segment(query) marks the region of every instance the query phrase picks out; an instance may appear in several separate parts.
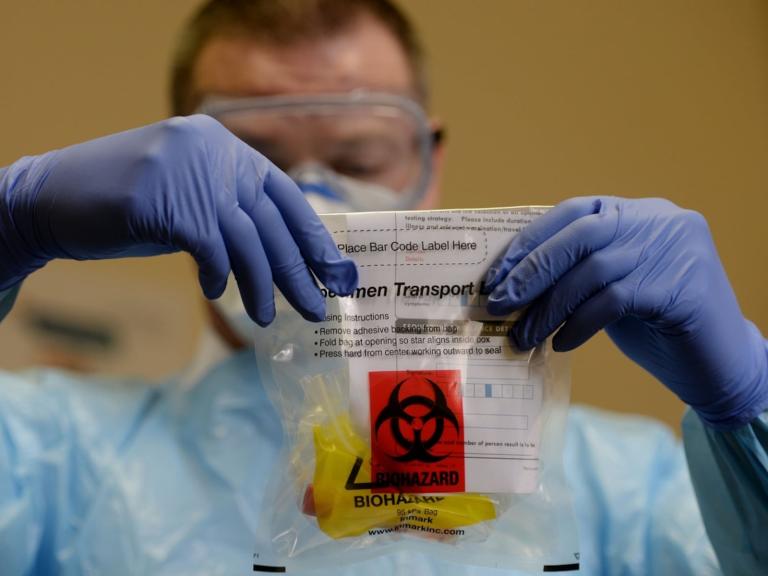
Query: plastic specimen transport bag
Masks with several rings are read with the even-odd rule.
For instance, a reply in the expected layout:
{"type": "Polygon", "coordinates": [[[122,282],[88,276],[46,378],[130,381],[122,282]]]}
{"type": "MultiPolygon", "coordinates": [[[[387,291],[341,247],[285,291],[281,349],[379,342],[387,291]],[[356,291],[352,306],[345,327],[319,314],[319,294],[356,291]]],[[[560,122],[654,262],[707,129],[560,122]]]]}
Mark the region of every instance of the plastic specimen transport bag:
{"type": "Polygon", "coordinates": [[[325,291],[327,312],[324,322],[309,324],[279,298],[277,319],[269,328],[256,331],[256,351],[265,384],[285,426],[282,464],[271,481],[261,525],[268,528],[272,549],[261,552],[288,571],[335,566],[406,548],[454,562],[540,572],[578,569],[577,534],[561,460],[563,437],[570,385],[567,356],[552,352],[549,342],[526,354],[511,347],[507,334],[516,317],[492,317],[485,312],[486,295],[482,280],[490,265],[517,232],[547,209],[513,208],[491,210],[358,213],[321,216],[340,249],[358,263],[359,289],[347,298],[325,291]]]}

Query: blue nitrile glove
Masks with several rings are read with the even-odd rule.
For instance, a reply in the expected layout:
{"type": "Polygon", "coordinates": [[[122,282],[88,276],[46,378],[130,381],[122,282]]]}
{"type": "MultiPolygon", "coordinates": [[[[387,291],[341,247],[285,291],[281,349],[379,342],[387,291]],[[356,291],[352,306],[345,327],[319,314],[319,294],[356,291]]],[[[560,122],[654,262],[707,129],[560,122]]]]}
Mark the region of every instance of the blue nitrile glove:
{"type": "Polygon", "coordinates": [[[554,350],[565,351],[581,345],[603,327],[624,354],[645,368],[699,413],[710,426],[727,429],[749,422],[768,406],[768,366],[766,343],[755,326],[745,320],[720,262],[704,217],[661,199],[630,200],[612,197],[583,197],[565,201],[529,225],[512,240],[505,254],[490,268],[486,280],[490,293],[488,311],[500,315],[530,305],[510,335],[522,350],[535,346],[562,325],[553,340],[554,350]]]}
{"type": "Polygon", "coordinates": [[[25,158],[0,172],[0,291],[14,285],[53,258],[96,259],[164,254],[182,250],[190,253],[198,263],[201,288],[208,298],[216,298],[223,293],[230,270],[234,272],[246,309],[253,320],[264,326],[274,319],[273,280],[293,306],[309,319],[318,320],[324,318],[325,302],[307,266],[332,292],[349,294],[357,284],[357,271],[352,261],[342,257],[327,231],[293,182],[286,175],[208,116],[173,119],[81,144],[36,157],[25,158]]]}

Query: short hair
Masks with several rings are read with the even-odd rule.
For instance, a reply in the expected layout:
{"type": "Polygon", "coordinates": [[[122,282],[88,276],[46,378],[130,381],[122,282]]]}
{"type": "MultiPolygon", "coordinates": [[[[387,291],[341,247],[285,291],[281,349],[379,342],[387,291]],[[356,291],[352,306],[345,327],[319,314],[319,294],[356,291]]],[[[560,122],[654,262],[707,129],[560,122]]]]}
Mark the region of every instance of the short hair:
{"type": "Polygon", "coordinates": [[[412,25],[403,12],[390,0],[209,0],[195,13],[182,30],[172,62],[170,86],[170,101],[173,115],[191,114],[199,104],[199,95],[194,93],[194,67],[203,47],[214,37],[246,36],[271,44],[289,44],[306,39],[319,39],[339,32],[362,15],[371,15],[392,34],[405,53],[410,69],[415,97],[426,105],[428,93],[423,49],[412,25]]]}

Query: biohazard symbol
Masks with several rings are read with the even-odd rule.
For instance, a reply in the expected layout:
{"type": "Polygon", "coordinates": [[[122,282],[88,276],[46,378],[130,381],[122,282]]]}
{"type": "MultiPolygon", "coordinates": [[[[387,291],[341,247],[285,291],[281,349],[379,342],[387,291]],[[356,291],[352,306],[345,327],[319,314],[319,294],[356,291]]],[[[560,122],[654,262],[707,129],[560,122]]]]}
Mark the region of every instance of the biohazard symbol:
{"type": "Polygon", "coordinates": [[[388,421],[393,440],[406,452],[401,455],[387,455],[398,462],[409,462],[415,460],[431,463],[441,461],[450,454],[435,455],[430,451],[439,443],[445,430],[446,420],[460,433],[460,425],[456,416],[451,410],[444,394],[437,384],[428,378],[424,378],[432,388],[433,398],[416,394],[400,398],[400,391],[406,380],[399,382],[392,391],[385,406],[376,419],[374,431],[378,435],[379,429],[388,421]],[[431,428],[431,432],[426,437],[422,436],[427,428],[431,428]],[[403,430],[403,426],[411,433],[407,436],[403,430]],[[434,421],[434,426],[428,427],[430,421],[434,421]],[[414,407],[422,407],[422,410],[414,410],[414,407]],[[424,409],[426,412],[418,416],[424,409]]]}

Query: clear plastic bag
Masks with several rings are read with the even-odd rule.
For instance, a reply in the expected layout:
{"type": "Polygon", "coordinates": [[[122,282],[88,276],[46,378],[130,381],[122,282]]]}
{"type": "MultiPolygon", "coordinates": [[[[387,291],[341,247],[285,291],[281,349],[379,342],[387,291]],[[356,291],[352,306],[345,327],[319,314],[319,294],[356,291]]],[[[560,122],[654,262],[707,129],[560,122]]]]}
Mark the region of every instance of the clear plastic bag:
{"type": "Polygon", "coordinates": [[[308,324],[280,298],[276,323],[257,333],[256,351],[263,380],[284,424],[283,464],[273,475],[262,525],[270,527],[271,556],[291,570],[331,567],[406,548],[461,563],[533,571],[578,569],[577,537],[561,456],[570,385],[567,355],[552,352],[549,342],[526,354],[512,348],[506,335],[514,319],[490,317],[486,312],[482,279],[488,267],[517,231],[543,211],[540,207],[492,210],[411,212],[322,216],[341,249],[357,261],[361,287],[349,298],[326,293],[326,322],[308,324]]]}

